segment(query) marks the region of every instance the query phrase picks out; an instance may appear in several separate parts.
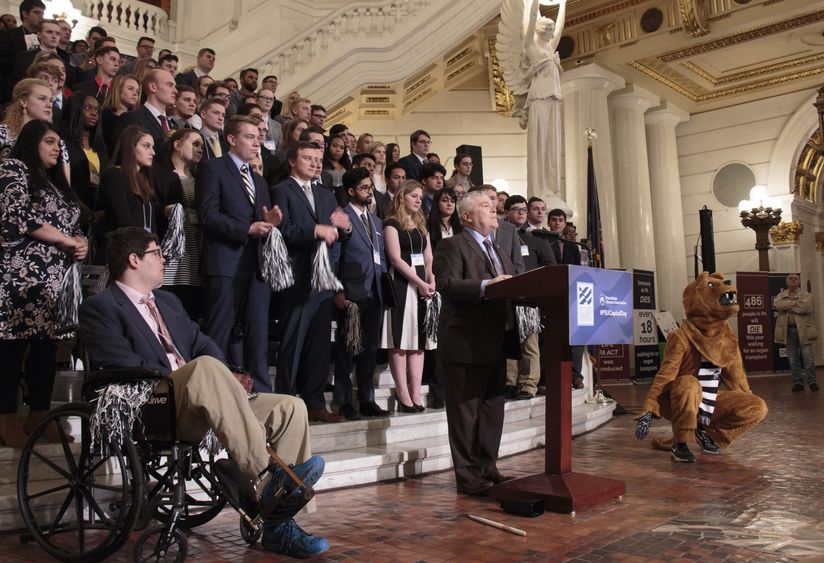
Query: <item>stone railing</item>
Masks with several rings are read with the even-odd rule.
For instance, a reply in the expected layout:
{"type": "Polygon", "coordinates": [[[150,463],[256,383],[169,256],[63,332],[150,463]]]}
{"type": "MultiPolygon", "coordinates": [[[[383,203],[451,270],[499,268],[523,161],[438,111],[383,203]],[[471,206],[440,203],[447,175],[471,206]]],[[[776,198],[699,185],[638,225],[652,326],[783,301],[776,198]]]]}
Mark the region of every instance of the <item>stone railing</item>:
{"type": "Polygon", "coordinates": [[[130,32],[153,37],[164,42],[169,40],[169,16],[165,11],[157,7],[135,0],[85,0],[77,3],[85,16],[95,20],[99,20],[106,29],[117,27],[130,32]]]}
{"type": "Polygon", "coordinates": [[[274,73],[289,90],[299,89],[303,95],[314,96],[330,104],[341,99],[362,84],[373,82],[391,82],[406,78],[479,29],[500,11],[500,0],[399,0],[349,2],[266,54],[244,63],[259,69],[262,74],[274,73]]]}

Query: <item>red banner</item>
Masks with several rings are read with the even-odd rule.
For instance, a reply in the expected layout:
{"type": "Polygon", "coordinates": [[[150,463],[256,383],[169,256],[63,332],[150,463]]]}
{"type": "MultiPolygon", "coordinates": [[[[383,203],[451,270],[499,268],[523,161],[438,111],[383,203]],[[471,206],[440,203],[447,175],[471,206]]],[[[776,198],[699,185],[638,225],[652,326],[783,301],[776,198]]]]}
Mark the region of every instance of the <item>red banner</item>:
{"type": "Polygon", "coordinates": [[[772,311],[769,272],[737,272],[736,277],[739,304],[738,323],[738,336],[745,369],[749,372],[768,372],[773,370],[772,311]]]}

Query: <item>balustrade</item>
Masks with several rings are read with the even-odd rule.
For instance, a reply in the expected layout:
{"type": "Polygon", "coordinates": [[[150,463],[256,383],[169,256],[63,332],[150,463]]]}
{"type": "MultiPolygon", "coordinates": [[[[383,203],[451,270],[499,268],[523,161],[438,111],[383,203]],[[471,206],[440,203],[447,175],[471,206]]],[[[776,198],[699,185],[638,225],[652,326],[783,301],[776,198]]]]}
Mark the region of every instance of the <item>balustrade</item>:
{"type": "Polygon", "coordinates": [[[135,0],[88,0],[82,3],[82,12],[84,16],[100,21],[103,26],[107,28],[115,26],[143,35],[150,36],[162,41],[168,41],[168,30],[169,18],[165,11],[155,6],[135,0]]]}

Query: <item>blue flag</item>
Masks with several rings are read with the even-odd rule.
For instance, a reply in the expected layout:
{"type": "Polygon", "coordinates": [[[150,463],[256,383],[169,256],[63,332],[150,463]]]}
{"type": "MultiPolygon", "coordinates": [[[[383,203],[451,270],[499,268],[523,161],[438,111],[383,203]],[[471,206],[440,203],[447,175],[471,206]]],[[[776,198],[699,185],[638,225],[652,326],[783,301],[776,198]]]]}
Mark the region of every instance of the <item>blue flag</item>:
{"type": "Polygon", "coordinates": [[[600,212],[597,187],[594,168],[592,147],[590,143],[588,150],[587,185],[587,231],[590,243],[592,256],[592,262],[595,267],[604,268],[604,253],[600,212]]]}

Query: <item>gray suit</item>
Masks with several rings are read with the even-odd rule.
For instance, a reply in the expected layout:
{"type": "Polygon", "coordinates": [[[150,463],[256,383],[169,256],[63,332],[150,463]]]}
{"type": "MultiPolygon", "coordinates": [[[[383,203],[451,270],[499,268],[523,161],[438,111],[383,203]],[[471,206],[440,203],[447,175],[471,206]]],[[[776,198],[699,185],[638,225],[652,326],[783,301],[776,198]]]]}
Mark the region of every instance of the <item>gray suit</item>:
{"type": "Polygon", "coordinates": [[[499,221],[499,225],[494,234],[493,237],[500,252],[506,253],[513,265],[516,275],[526,272],[525,264],[520,249],[521,242],[517,235],[517,228],[511,223],[504,221],[499,221]]]}

